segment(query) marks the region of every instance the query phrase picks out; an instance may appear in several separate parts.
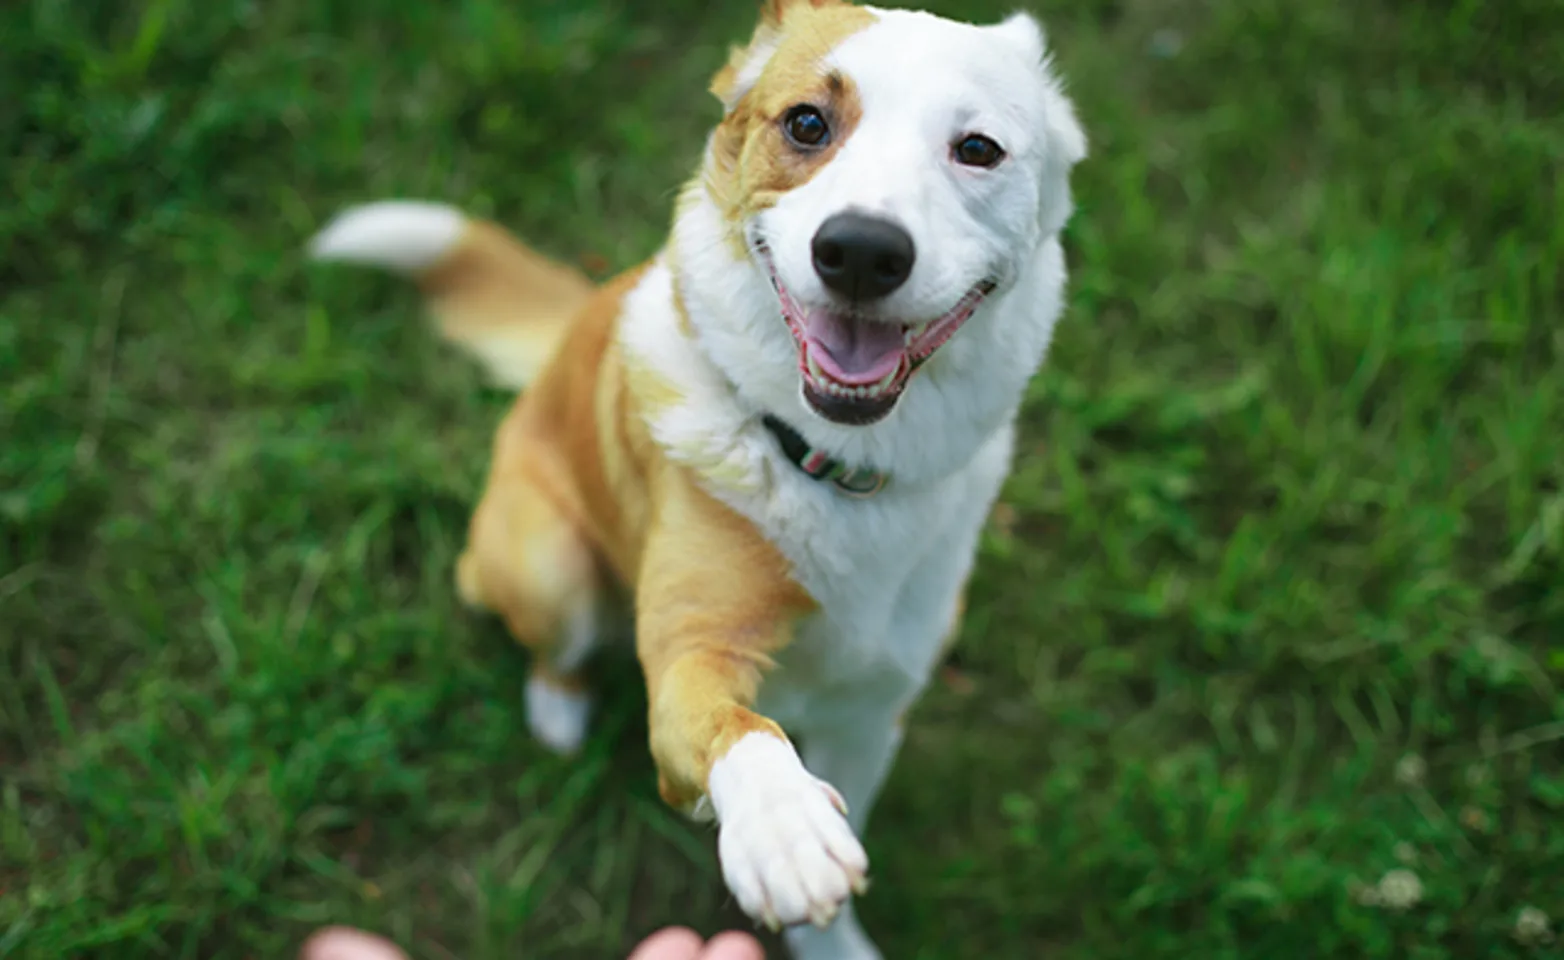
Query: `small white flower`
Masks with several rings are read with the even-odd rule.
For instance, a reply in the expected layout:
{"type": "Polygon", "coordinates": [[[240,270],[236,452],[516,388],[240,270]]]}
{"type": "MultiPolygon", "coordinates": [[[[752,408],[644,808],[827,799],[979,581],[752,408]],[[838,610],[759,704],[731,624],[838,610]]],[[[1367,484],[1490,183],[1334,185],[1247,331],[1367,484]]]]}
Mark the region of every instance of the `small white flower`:
{"type": "Polygon", "coordinates": [[[1427,771],[1427,763],[1422,757],[1416,754],[1408,754],[1400,759],[1396,765],[1395,772],[1395,780],[1404,787],[1420,787],[1424,781],[1427,771]]]}
{"type": "Polygon", "coordinates": [[[1423,886],[1416,874],[1406,869],[1393,869],[1383,876],[1377,886],[1379,900],[1386,908],[1399,911],[1409,909],[1421,901],[1423,894],[1423,886]]]}
{"type": "Polygon", "coordinates": [[[1514,934],[1516,940],[1526,945],[1538,945],[1550,943],[1553,937],[1548,916],[1540,909],[1529,905],[1520,910],[1516,919],[1514,934]]]}

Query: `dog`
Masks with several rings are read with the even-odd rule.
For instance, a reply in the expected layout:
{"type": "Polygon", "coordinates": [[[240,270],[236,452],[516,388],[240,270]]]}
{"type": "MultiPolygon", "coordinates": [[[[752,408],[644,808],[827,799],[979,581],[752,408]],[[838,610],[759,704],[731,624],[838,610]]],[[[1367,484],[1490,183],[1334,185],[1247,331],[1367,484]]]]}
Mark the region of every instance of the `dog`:
{"type": "Polygon", "coordinates": [[[1062,305],[1066,268],[1059,236],[1072,212],[1070,172],[1086,155],[1086,136],[1053,68],[1040,24],[1024,12],[987,26],[833,0],[766,0],[750,42],[734,49],[709,88],[723,107],[696,173],[678,197],[669,240],[649,261],[599,287],[490,224],[435,203],[387,200],[341,211],[309,243],[314,258],[379,266],[417,281],[442,336],[477,358],[496,384],[521,391],[494,438],[489,474],[454,575],[462,600],[499,616],[534,657],[525,706],[535,737],[564,754],[581,745],[592,707],[581,666],[604,642],[616,605],[628,603],[648,695],[649,741],[665,802],[718,824],[718,854],[725,882],[744,912],[777,930],[800,960],[879,957],[851,909],[869,870],[859,836],[903,737],[903,720],[957,631],[981,530],[1011,467],[1016,417],[1028,382],[1042,364],[1062,305]]]}

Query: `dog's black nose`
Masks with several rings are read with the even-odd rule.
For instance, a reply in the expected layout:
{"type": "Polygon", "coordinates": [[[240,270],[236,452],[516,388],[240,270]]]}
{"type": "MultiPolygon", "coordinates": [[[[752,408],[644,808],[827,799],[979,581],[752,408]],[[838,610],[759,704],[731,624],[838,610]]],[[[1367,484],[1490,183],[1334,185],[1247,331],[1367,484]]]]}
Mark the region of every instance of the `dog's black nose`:
{"type": "Polygon", "coordinates": [[[856,213],[839,213],[824,221],[812,240],[812,257],[815,271],[826,286],[854,301],[872,300],[886,296],[902,285],[911,273],[915,258],[914,242],[908,232],[890,221],[856,213]]]}

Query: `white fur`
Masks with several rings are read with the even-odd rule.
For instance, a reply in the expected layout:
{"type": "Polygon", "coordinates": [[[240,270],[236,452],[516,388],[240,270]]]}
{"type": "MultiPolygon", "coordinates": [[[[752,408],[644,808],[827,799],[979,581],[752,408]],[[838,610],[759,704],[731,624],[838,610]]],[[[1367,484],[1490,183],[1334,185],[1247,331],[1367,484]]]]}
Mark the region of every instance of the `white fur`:
{"type": "Polygon", "coordinates": [[[771,924],[829,923],[854,888],[862,884],[868,857],[843,816],[843,800],[833,787],[809,773],[788,743],[764,732],[745,735],[714,765],[709,776],[709,797],[720,823],[719,856],[727,885],[746,912],[771,924]]]}
{"type": "Polygon", "coordinates": [[[529,728],[537,739],[556,754],[569,755],[576,753],[584,742],[592,706],[591,699],[585,694],[560,688],[538,676],[532,676],[527,682],[525,694],[526,714],[529,728]]]}
{"type": "Polygon", "coordinates": [[[353,208],[338,215],[311,240],[308,250],[313,259],[326,261],[337,260],[373,265],[403,273],[414,273],[433,265],[455,245],[464,230],[466,219],[461,212],[449,206],[419,201],[382,201],[353,208]]]}
{"type": "MultiPolygon", "coordinates": [[[[850,827],[860,832],[901,741],[898,719],[918,696],[932,672],[974,557],[980,530],[1010,467],[1015,418],[1027,383],[1043,361],[1062,302],[1066,266],[1057,236],[1070,211],[1068,171],[1086,150],[1072,107],[1048,68],[1041,30],[1029,16],[979,28],[918,13],[876,10],[877,21],[827,53],[825,67],[847,73],[862,99],[858,128],[823,170],[742,227],[748,239],[763,236],[787,287],[806,304],[827,298],[810,265],[809,241],[825,218],[851,207],[894,219],[910,231],[918,250],[913,276],[886,303],[905,323],[934,319],[986,275],[999,278],[999,288],[914,377],[888,418],[869,426],[838,426],[813,413],[801,393],[795,346],[768,278],[753,257],[738,251],[702,179],[693,183],[669,247],[626,301],[620,336],[629,362],[652,370],[683,394],[651,419],[653,436],[779,547],[820,609],[802,622],[762,686],[756,709],[802,736],[806,774],[786,744],[742,741],[712,769],[709,800],[721,825],[723,874],[745,910],[758,918],[805,919],[819,904],[797,892],[804,877],[829,877],[828,866],[802,867],[763,845],[794,836],[810,858],[820,845],[807,839],[823,815],[813,775],[837,787],[850,806],[850,827]],[[786,419],[815,446],[848,463],[887,471],[891,483],[872,499],[852,499],[798,471],[759,421],[765,411],[786,419]],[[1000,141],[1008,158],[992,171],[958,167],[949,156],[952,139],[976,131],[1000,141]],[[674,271],[695,336],[682,334],[674,298],[674,271]]],[[[830,928],[789,930],[789,947],[801,960],[874,960],[879,956],[847,905],[830,928]]],[[[752,60],[740,77],[760,72],[752,60]]]]}

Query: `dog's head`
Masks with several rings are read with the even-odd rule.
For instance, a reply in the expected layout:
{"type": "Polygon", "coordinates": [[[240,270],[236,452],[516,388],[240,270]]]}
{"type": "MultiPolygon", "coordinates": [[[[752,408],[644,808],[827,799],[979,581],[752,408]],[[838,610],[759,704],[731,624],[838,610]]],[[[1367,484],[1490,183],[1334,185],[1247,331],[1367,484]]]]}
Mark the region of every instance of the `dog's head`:
{"type": "Polygon", "coordinates": [[[817,414],[837,424],[873,424],[894,409],[914,373],[1035,258],[1039,243],[1060,231],[1070,211],[1068,171],[1085,154],[1085,137],[1049,66],[1041,28],[1029,15],[1017,14],[994,26],[972,26],[921,13],[854,6],[840,0],[767,0],[761,22],[748,46],[736,51],[711,85],[726,112],[711,141],[703,176],[705,189],[720,211],[729,244],[772,283],[779,312],[794,340],[804,397],[817,414]]]}

